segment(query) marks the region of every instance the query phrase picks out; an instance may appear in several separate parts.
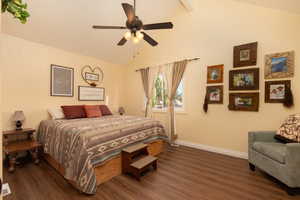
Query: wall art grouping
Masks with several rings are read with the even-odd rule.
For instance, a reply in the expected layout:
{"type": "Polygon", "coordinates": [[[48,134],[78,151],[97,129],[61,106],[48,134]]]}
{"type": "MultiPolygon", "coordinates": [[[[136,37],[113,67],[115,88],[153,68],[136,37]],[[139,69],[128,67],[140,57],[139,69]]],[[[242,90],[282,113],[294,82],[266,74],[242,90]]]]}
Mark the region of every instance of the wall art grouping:
{"type": "MultiPolygon", "coordinates": [[[[260,70],[257,66],[258,42],[249,43],[233,47],[233,70],[229,71],[229,96],[229,104],[228,106],[229,110],[238,111],[259,111],[260,70]],[[246,69],[235,69],[238,68],[242,68],[247,67],[246,69]],[[242,93],[237,91],[245,91],[242,93]]],[[[293,50],[288,52],[269,54],[265,56],[265,66],[264,70],[265,76],[265,103],[282,103],[287,107],[291,107],[293,104],[293,96],[291,88],[291,80],[285,80],[267,81],[267,79],[272,79],[291,78],[294,76],[295,62],[295,53],[293,50]]],[[[205,103],[203,107],[206,112],[207,110],[207,104],[223,104],[224,89],[224,85],[214,85],[212,86],[208,85],[206,89],[205,103]]],[[[207,66],[207,84],[223,84],[224,78],[224,65],[207,66]]]]}
{"type": "MultiPolygon", "coordinates": [[[[87,65],[83,67],[81,71],[81,75],[84,81],[91,86],[78,86],[78,101],[104,101],[105,97],[105,88],[96,87],[98,84],[103,82],[104,75],[102,71],[99,67],[92,68],[92,67],[87,65]]],[[[70,97],[74,97],[74,69],[69,67],[65,67],[57,65],[51,64],[51,75],[50,94],[51,96],[70,97]]]]}

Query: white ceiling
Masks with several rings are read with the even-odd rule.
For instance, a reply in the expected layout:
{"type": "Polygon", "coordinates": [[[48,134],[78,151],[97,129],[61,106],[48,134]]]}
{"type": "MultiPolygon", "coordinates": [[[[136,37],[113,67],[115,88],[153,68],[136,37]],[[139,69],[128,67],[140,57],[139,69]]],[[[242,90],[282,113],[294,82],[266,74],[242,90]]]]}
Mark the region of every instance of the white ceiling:
{"type": "MultiPolygon", "coordinates": [[[[121,2],[127,2],[132,4],[133,0],[62,0],[24,0],[28,3],[31,16],[27,24],[23,25],[9,15],[4,13],[2,20],[2,28],[3,32],[32,41],[63,49],[85,55],[96,57],[100,59],[115,63],[124,64],[129,62],[139,47],[129,42],[124,46],[120,47],[116,45],[126,31],[124,30],[97,30],[91,29],[92,25],[124,25],[126,18],[121,6],[121,2]]],[[[180,10],[184,11],[179,0],[137,0],[137,15],[142,19],[145,24],[168,21],[180,10]]],[[[261,6],[286,10],[300,14],[300,0],[237,0],[237,1],[255,4],[261,6]]],[[[151,32],[151,35],[155,36],[155,32],[151,32]]],[[[163,32],[169,30],[159,30],[163,32]]],[[[193,0],[196,1],[204,1],[202,0],[193,0]]]]}
{"type": "Polygon", "coordinates": [[[237,1],[249,3],[269,8],[278,9],[288,11],[295,13],[300,14],[300,0],[237,0],[237,1]]]}
{"type": "MultiPolygon", "coordinates": [[[[27,0],[31,16],[25,26],[7,14],[3,15],[2,22],[3,26],[2,28],[3,32],[32,41],[42,43],[51,46],[82,54],[99,58],[110,62],[123,64],[129,62],[132,58],[138,47],[129,42],[125,46],[121,47],[116,45],[123,36],[126,30],[96,30],[92,29],[92,25],[125,25],[126,20],[126,16],[120,4],[126,2],[133,4],[133,0],[50,0],[27,0]]],[[[163,22],[173,16],[178,9],[182,9],[178,0],[137,0],[137,15],[143,20],[144,24],[150,23],[163,22]]]]}

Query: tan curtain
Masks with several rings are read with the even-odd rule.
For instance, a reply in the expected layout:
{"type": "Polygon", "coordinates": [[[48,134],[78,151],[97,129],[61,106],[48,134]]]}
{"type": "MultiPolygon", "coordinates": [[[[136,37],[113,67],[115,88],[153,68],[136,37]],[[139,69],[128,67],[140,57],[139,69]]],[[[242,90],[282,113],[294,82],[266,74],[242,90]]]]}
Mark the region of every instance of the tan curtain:
{"type": "Polygon", "coordinates": [[[171,74],[171,78],[170,83],[171,81],[169,92],[169,110],[168,108],[169,114],[168,112],[169,118],[169,126],[170,124],[169,133],[169,139],[172,144],[177,138],[177,136],[175,126],[175,119],[174,102],[177,90],[179,85],[182,80],[188,61],[186,60],[182,60],[184,61],[176,62],[174,64],[171,74]]]}
{"type": "Polygon", "coordinates": [[[153,95],[153,88],[155,79],[158,73],[158,67],[154,67],[150,68],[140,69],[141,75],[141,77],[144,90],[146,99],[145,113],[145,117],[152,117],[152,106],[151,102],[153,95]]]}
{"type": "Polygon", "coordinates": [[[145,68],[140,70],[142,81],[143,86],[145,94],[146,100],[145,117],[149,116],[148,115],[148,111],[150,103],[150,97],[151,95],[149,91],[150,91],[150,86],[149,77],[150,79],[149,75],[150,70],[149,68],[145,68]]]}

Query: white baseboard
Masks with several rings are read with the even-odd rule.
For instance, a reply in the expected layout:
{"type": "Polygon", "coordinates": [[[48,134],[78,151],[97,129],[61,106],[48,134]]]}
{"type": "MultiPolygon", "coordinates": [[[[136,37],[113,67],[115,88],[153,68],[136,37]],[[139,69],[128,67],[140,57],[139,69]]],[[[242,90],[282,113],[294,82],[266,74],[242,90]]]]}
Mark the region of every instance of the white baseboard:
{"type": "Polygon", "coordinates": [[[227,155],[230,156],[244,159],[248,159],[248,154],[244,152],[235,151],[221,148],[215,147],[210,146],[201,144],[194,143],[181,140],[176,140],[175,143],[179,145],[185,146],[202,150],[216,153],[221,154],[227,155]]]}

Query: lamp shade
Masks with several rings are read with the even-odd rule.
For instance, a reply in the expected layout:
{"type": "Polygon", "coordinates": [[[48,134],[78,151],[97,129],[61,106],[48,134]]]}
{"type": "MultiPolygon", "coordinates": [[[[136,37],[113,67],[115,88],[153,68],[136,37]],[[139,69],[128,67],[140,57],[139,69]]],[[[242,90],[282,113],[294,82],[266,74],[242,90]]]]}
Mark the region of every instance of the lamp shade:
{"type": "Polygon", "coordinates": [[[119,107],[118,113],[119,111],[120,114],[124,114],[125,112],[125,111],[124,107],[119,107]]]}
{"type": "Polygon", "coordinates": [[[24,111],[15,111],[15,112],[12,118],[12,121],[16,122],[19,121],[25,121],[25,116],[23,112],[24,111]]]}

